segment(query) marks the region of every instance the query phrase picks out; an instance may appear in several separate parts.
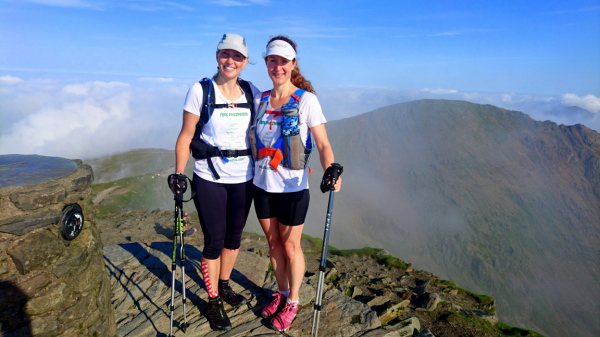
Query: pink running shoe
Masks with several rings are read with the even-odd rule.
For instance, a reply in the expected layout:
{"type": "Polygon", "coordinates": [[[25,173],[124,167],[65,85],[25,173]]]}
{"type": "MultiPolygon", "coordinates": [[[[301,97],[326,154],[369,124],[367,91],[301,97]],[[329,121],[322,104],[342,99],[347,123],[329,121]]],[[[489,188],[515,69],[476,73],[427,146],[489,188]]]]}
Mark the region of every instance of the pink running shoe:
{"type": "Polygon", "coordinates": [[[272,295],[272,300],[270,304],[264,308],[262,310],[260,314],[262,318],[269,318],[277,313],[281,310],[282,310],[286,303],[286,297],[281,294],[282,293],[277,292],[272,295]]]}
{"type": "Polygon", "coordinates": [[[291,304],[286,302],[285,307],[271,320],[271,324],[273,328],[281,332],[286,331],[289,327],[295,317],[298,310],[298,303],[291,304]]]}

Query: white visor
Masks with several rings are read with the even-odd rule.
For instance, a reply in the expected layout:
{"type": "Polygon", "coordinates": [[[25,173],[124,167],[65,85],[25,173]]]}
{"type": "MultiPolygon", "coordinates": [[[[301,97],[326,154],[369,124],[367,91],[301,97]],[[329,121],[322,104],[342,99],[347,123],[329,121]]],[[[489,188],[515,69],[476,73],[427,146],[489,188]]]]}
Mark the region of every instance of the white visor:
{"type": "Polygon", "coordinates": [[[294,49],[288,42],[281,40],[275,40],[270,43],[267,46],[265,58],[271,55],[277,55],[285,58],[291,61],[296,58],[296,53],[294,49]]]}

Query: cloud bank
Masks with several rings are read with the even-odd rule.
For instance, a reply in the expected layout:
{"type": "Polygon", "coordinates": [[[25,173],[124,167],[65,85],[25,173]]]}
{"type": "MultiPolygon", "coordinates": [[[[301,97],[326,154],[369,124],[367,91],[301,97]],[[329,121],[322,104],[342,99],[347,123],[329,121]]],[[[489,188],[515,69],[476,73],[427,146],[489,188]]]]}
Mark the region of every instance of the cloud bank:
{"type": "MultiPolygon", "coordinates": [[[[36,154],[85,160],[137,148],[158,148],[173,149],[181,126],[183,100],[192,81],[186,82],[169,78],[141,78],[133,83],[113,82],[99,82],[67,83],[46,79],[25,80],[11,75],[0,75],[0,154],[36,154]]],[[[383,106],[420,99],[446,99],[465,100],[482,104],[491,104],[507,109],[521,111],[540,121],[550,120],[559,124],[572,125],[579,123],[600,132],[600,98],[593,95],[580,96],[569,93],[557,96],[538,96],[509,93],[491,94],[440,88],[426,88],[414,90],[362,87],[323,87],[316,90],[328,121],[344,118],[375,110],[383,106]]]]}
{"type": "Polygon", "coordinates": [[[3,122],[0,126],[0,154],[34,154],[65,157],[75,159],[87,159],[125,151],[135,148],[174,148],[176,138],[181,125],[182,105],[188,85],[180,85],[170,82],[153,82],[151,87],[137,86],[120,82],[93,82],[65,84],[49,80],[34,80],[26,81],[3,75],[0,79],[0,118],[3,122]]]}
{"type": "Polygon", "coordinates": [[[564,94],[561,98],[561,104],[568,106],[576,106],[594,113],[600,113],[600,98],[593,95],[588,95],[581,97],[574,94],[564,94]]]}
{"type": "Polygon", "coordinates": [[[579,96],[574,94],[566,94],[555,96],[546,96],[509,93],[495,93],[463,92],[454,89],[436,88],[425,88],[417,90],[364,87],[326,87],[318,89],[319,98],[328,119],[333,120],[352,116],[371,111],[383,106],[421,99],[438,99],[463,100],[481,104],[491,104],[509,110],[516,110],[527,114],[532,118],[539,121],[549,120],[559,124],[571,125],[582,124],[600,133],[600,97],[592,95],[579,96]]]}

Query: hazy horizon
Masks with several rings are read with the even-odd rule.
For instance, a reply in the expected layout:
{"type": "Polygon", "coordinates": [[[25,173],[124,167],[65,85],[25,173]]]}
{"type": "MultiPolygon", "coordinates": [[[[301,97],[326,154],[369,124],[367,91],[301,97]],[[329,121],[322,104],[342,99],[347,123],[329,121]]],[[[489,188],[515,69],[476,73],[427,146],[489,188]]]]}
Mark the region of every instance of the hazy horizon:
{"type": "Polygon", "coordinates": [[[393,1],[369,2],[304,2],[292,11],[271,0],[226,0],[166,2],[155,0],[127,0],[116,2],[101,0],[0,0],[0,86],[0,153],[42,154],[87,159],[137,148],[154,147],[172,149],[181,124],[182,103],[189,86],[203,77],[215,74],[215,48],[223,33],[234,32],[246,37],[251,62],[241,74],[263,91],[271,87],[262,56],[268,37],[284,33],[298,42],[298,61],[303,73],[314,85],[326,116],[330,121],[368,112],[387,105],[426,98],[465,100],[523,112],[538,120],[570,125],[579,123],[600,132],[600,34],[600,7],[597,1],[518,1],[465,3],[443,2],[398,3],[393,1]],[[586,110],[566,109],[575,106],[586,110]]]}

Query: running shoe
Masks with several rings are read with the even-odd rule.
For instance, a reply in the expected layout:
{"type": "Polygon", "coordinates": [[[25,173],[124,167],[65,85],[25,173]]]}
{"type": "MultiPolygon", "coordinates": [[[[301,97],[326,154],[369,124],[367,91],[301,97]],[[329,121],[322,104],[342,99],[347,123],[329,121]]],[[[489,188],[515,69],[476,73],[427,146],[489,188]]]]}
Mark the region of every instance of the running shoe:
{"type": "Polygon", "coordinates": [[[213,330],[222,330],[229,331],[232,327],[229,319],[224,309],[223,302],[219,297],[215,299],[210,299],[208,305],[208,318],[210,325],[213,330]]]}
{"type": "Polygon", "coordinates": [[[282,332],[287,330],[291,324],[295,317],[298,310],[298,303],[287,303],[287,300],[284,308],[271,320],[271,324],[274,329],[282,332]]]}
{"type": "Polygon", "coordinates": [[[232,306],[236,307],[243,304],[247,303],[247,299],[242,295],[234,291],[228,283],[224,284],[221,282],[219,282],[218,289],[219,295],[224,301],[232,306]]]}
{"type": "Polygon", "coordinates": [[[286,303],[286,297],[281,294],[282,293],[277,292],[272,295],[272,300],[270,304],[264,308],[262,310],[260,314],[261,317],[265,318],[269,318],[276,314],[281,310],[282,310],[286,303]]]}

